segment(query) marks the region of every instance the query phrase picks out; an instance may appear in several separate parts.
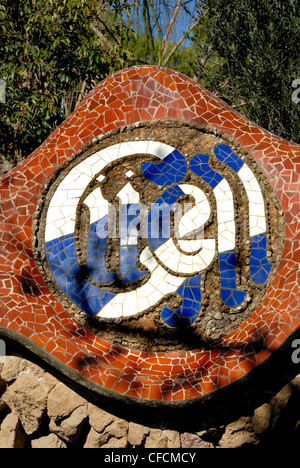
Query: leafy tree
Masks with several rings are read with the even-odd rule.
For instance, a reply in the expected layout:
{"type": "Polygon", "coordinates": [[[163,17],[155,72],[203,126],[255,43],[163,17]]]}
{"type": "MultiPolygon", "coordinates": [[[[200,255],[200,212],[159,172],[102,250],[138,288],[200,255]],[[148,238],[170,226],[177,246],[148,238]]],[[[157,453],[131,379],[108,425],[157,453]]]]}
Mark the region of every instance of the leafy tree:
{"type": "Polygon", "coordinates": [[[195,0],[0,0],[0,83],[6,83],[6,103],[2,97],[0,104],[0,152],[13,161],[25,157],[41,144],[50,133],[72,112],[87,93],[100,81],[117,70],[138,64],[168,65],[194,77],[194,53],[190,46],[184,46],[185,40],[199,20],[193,13],[195,0]]]}
{"type": "Polygon", "coordinates": [[[122,17],[125,7],[120,1],[74,0],[0,0],[0,78],[6,81],[6,103],[0,103],[1,112],[0,125],[0,150],[9,157],[26,156],[42,142],[48,135],[76,106],[83,96],[99,81],[117,69],[131,64],[127,51],[123,46],[129,33],[128,29],[123,29],[122,17]]]}
{"type": "MultiPolygon", "coordinates": [[[[177,70],[194,79],[196,75],[196,53],[194,48],[189,45],[183,45],[177,48],[176,48],[176,42],[174,41],[169,44],[170,49],[174,48],[173,52],[168,59],[167,66],[173,70],[177,70]]],[[[151,51],[147,50],[147,39],[145,35],[136,36],[135,40],[130,43],[129,51],[135,62],[138,65],[142,64],[157,65],[158,61],[159,51],[158,53],[159,44],[156,38],[153,38],[153,43],[151,51]]]]}
{"type": "Polygon", "coordinates": [[[253,121],[274,133],[295,142],[300,142],[299,130],[300,126],[299,106],[292,100],[293,89],[292,84],[300,75],[300,58],[298,45],[300,41],[300,0],[206,0],[206,16],[201,10],[202,20],[194,36],[194,42],[197,53],[198,68],[197,73],[198,79],[206,86],[253,121]]]}
{"type": "Polygon", "coordinates": [[[136,0],[131,12],[130,25],[136,30],[135,56],[137,61],[164,66],[174,63],[174,55],[180,56],[182,51],[186,53],[188,49],[191,55],[193,54],[186,42],[199,21],[195,8],[196,4],[195,0],[136,0]]]}
{"type": "Polygon", "coordinates": [[[168,61],[168,67],[174,70],[176,70],[194,79],[196,78],[197,61],[196,60],[196,53],[194,48],[188,45],[186,46],[182,46],[178,48],[174,52],[170,57],[168,61]]]}

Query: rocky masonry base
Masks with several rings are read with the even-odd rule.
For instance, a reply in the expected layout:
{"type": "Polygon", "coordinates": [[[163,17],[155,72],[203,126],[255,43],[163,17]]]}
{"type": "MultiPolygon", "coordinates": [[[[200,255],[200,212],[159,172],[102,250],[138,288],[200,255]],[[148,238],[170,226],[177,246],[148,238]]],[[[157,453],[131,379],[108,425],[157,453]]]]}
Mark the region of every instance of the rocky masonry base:
{"type": "Polygon", "coordinates": [[[0,448],[144,448],[148,449],[155,448],[173,449],[180,448],[192,449],[205,448],[214,448],[267,447],[276,444],[295,446],[299,443],[300,412],[299,408],[300,394],[300,376],[298,376],[284,387],[279,393],[256,409],[249,415],[242,415],[239,419],[228,424],[198,432],[184,432],[185,421],[179,421],[178,430],[167,430],[167,421],[162,420],[160,427],[148,427],[113,415],[87,401],[53,376],[35,364],[19,356],[9,356],[0,360],[0,448]]]}

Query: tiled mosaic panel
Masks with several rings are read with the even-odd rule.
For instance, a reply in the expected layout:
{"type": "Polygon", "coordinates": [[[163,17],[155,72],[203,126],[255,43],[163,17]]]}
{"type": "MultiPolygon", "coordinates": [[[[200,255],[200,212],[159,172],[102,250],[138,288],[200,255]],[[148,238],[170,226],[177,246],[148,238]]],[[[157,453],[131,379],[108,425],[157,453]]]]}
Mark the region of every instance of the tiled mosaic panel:
{"type": "MultiPolygon", "coordinates": [[[[1,178],[1,265],[0,269],[1,293],[1,325],[26,336],[53,356],[91,381],[122,394],[139,398],[172,401],[199,397],[233,382],[264,361],[300,323],[299,310],[299,262],[300,258],[299,237],[299,176],[300,146],[279,139],[245,119],[191,80],[170,70],[152,67],[135,67],[116,74],[99,84],[71,116],[23,164],[1,178]],[[96,337],[78,324],[50,292],[35,263],[32,247],[35,241],[32,237],[33,218],[39,201],[39,193],[48,176],[70,156],[81,149],[83,145],[105,132],[143,120],[150,120],[155,118],[183,119],[213,126],[234,137],[240,146],[251,152],[274,191],[285,214],[285,245],[277,274],[262,303],[243,325],[222,340],[219,347],[166,353],[148,353],[118,347],[96,337]],[[254,345],[259,335],[264,346],[258,350],[254,345]]],[[[261,214],[254,214],[258,219],[253,224],[251,273],[257,282],[263,281],[268,272],[268,262],[264,255],[265,249],[264,233],[254,231],[263,228],[261,214]]],[[[196,166],[202,168],[214,191],[223,182],[218,175],[209,171],[203,157],[196,166]]],[[[193,299],[191,309],[196,312],[200,297],[192,294],[196,286],[192,281],[185,287],[193,299]]],[[[143,169],[152,177],[160,178],[159,168],[148,165],[143,169]]],[[[243,169],[230,156],[228,163],[240,176],[244,173],[243,169]]],[[[231,271],[232,255],[225,248],[227,268],[231,271]]],[[[250,191],[256,191],[251,182],[243,176],[243,181],[250,191]]],[[[176,178],[180,179],[184,169],[180,165],[176,167],[176,178]]],[[[165,320],[176,320],[169,311],[164,311],[165,320]]],[[[96,246],[99,251],[99,262],[101,262],[101,246],[96,246]]],[[[180,318],[186,316],[183,311],[176,314],[180,318]]],[[[66,238],[63,251],[69,249],[66,238]]],[[[231,285],[232,277],[223,279],[231,285]]],[[[230,192],[224,188],[223,193],[230,197],[230,192]]],[[[226,157],[226,152],[220,151],[220,157],[226,157]]],[[[201,279],[194,276],[195,283],[201,279]]]]}
{"type": "MultiPolygon", "coordinates": [[[[238,259],[247,242],[251,244],[253,233],[260,232],[265,238],[265,247],[256,249],[257,255],[267,261],[268,273],[258,264],[256,279],[261,276],[260,284],[266,286],[272,265],[267,259],[267,242],[265,204],[276,209],[269,197],[264,200],[256,176],[246,164],[244,154],[236,155],[228,145],[220,144],[219,139],[205,130],[185,125],[185,134],[190,143],[181,145],[181,151],[189,151],[184,155],[170,145],[172,140],[175,145],[183,131],[174,124],[166,125],[165,121],[156,121],[156,140],[144,140],[145,136],[154,134],[149,127],[132,131],[124,129],[125,141],[115,144],[116,139],[104,139],[101,146],[97,145],[83,153],[75,165],[69,162],[59,174],[59,181],[53,184],[53,177],[46,184],[50,192],[45,191],[45,216],[37,224],[46,226],[45,233],[46,247],[40,234],[40,250],[44,251],[54,281],[69,300],[87,314],[103,319],[122,319],[124,328],[129,327],[134,335],[132,323],[125,320],[133,316],[136,321],[142,312],[149,322],[146,328],[138,321],[134,322],[143,343],[123,333],[122,346],[135,346],[144,350],[154,349],[146,330],[158,327],[155,339],[157,349],[187,348],[182,339],[175,343],[165,325],[177,328],[179,332],[187,325],[194,325],[189,334],[200,335],[207,341],[216,340],[238,327],[254,309],[249,310],[248,304],[252,295],[258,305],[264,291],[257,291],[244,283],[241,291],[238,285],[241,279],[238,259]],[[218,157],[221,150],[227,154],[219,168],[224,177],[210,167],[216,162],[209,155],[197,154],[202,147],[200,136],[218,157]],[[204,163],[218,178],[219,184],[210,184],[202,177],[204,163]],[[221,291],[215,282],[216,295],[206,295],[207,284],[214,280],[213,276],[220,277],[221,291]],[[250,206],[249,213],[235,219],[241,201],[250,206]],[[238,166],[238,173],[232,168],[233,175],[228,174],[226,162],[229,156],[238,166]],[[240,235],[236,235],[236,227],[243,224],[249,233],[240,241],[240,235]],[[236,182],[240,179],[245,187],[243,195],[238,196],[236,182]],[[210,279],[201,274],[196,280],[189,277],[210,270],[210,279]],[[151,206],[144,213],[145,203],[151,193],[151,206]],[[138,229],[143,222],[142,233],[148,242],[143,242],[138,229]],[[205,230],[212,222],[217,224],[217,229],[205,230]],[[109,226],[113,207],[115,225],[109,226]],[[177,222],[171,223],[172,212],[177,215],[177,222]],[[168,134],[169,144],[160,142],[168,134]],[[216,198],[216,209],[211,204],[211,198],[216,198]],[[178,202],[183,196],[185,201],[181,208],[178,202]],[[201,288],[205,294],[202,308],[201,295],[201,288]],[[111,233],[116,239],[113,251],[111,233]],[[75,230],[71,243],[69,231],[75,230]],[[220,307],[219,296],[226,307],[220,307]],[[117,207],[108,201],[117,200],[117,207]],[[173,304],[175,298],[183,304],[173,304]],[[153,306],[162,320],[152,311],[153,306]],[[219,258],[218,265],[214,265],[215,258],[219,258]],[[68,239],[68,251],[64,246],[68,239]],[[209,307],[203,306],[209,301],[209,307]]],[[[104,331],[111,327],[101,321],[100,338],[111,339],[104,331]]],[[[277,225],[272,224],[268,230],[277,231],[277,225]]],[[[258,180],[266,186],[260,173],[258,180]]],[[[200,346],[192,341],[188,347],[200,346]]],[[[250,265],[253,257],[249,251],[250,265]]]]}
{"type": "MultiPolygon", "coordinates": [[[[155,202],[150,211],[148,220],[149,244],[153,253],[169,269],[161,268],[147,247],[140,255],[141,262],[146,266],[152,261],[151,277],[145,285],[128,293],[122,293],[115,295],[98,290],[86,281],[77,281],[80,274],[76,257],[74,236],[69,234],[63,235],[66,231],[71,219],[75,218],[77,199],[72,195],[64,195],[74,192],[74,187],[84,192],[78,181],[74,184],[73,172],[79,173],[78,166],[65,177],[72,180],[67,184],[63,180],[54,194],[55,202],[51,202],[48,211],[46,229],[46,255],[55,280],[66,295],[86,312],[103,317],[120,317],[134,315],[154,305],[168,293],[177,291],[185,300],[185,304],[180,310],[180,316],[187,324],[196,319],[196,315],[189,310],[188,303],[200,310],[200,305],[190,294],[190,287],[186,290],[183,284],[178,290],[177,285],[185,282],[184,277],[180,278],[168,273],[168,269],[176,273],[189,275],[202,272],[211,264],[216,252],[215,241],[210,239],[190,240],[183,240],[184,235],[191,233],[205,224],[210,214],[210,205],[203,192],[198,188],[189,184],[176,185],[168,189],[155,202]],[[196,205],[184,215],[179,224],[180,246],[187,254],[179,251],[170,237],[169,219],[157,219],[165,206],[172,208],[179,197],[186,194],[193,195],[196,205]],[[48,241],[48,225],[56,226],[57,239],[48,241]],[[64,219],[64,207],[55,205],[65,199],[68,213],[64,219]],[[169,228],[167,233],[155,232],[155,228],[169,228]],[[201,248],[201,253],[191,254],[201,248]]],[[[221,297],[224,303],[230,307],[241,305],[247,293],[236,290],[235,237],[235,217],[231,191],[227,182],[219,175],[224,184],[217,184],[216,196],[218,204],[219,234],[218,248],[221,283],[221,297]]],[[[127,282],[134,282],[146,274],[136,268],[138,236],[127,236],[127,229],[136,217],[139,223],[139,205],[129,201],[138,202],[139,197],[129,183],[117,194],[122,203],[120,217],[120,278],[127,282]]],[[[95,218],[99,220],[91,225],[87,253],[87,266],[91,274],[91,279],[103,285],[107,285],[117,277],[117,273],[108,273],[105,263],[106,249],[106,240],[102,234],[108,222],[108,207],[104,208],[105,203],[99,187],[89,195],[89,199],[97,191],[98,199],[94,198],[93,210],[97,201],[99,208],[95,218]]],[[[256,198],[254,213],[250,206],[250,236],[253,243],[253,228],[262,235],[260,242],[256,242],[255,256],[256,265],[251,254],[251,270],[255,271],[254,279],[261,278],[261,283],[265,283],[271,270],[271,265],[266,258],[266,227],[264,203],[260,188],[253,173],[248,169],[245,176],[241,175],[241,180],[249,185],[246,189],[248,197],[256,198]],[[256,191],[250,188],[249,179],[256,191]],[[261,212],[257,209],[262,205],[261,212]]],[[[165,157],[158,152],[153,155],[163,158],[163,162],[155,166],[152,172],[148,172],[149,164],[143,165],[145,177],[158,185],[169,185],[182,181],[186,174],[186,161],[184,156],[170,148],[170,153],[165,157]],[[182,172],[178,177],[178,166],[182,172]]],[[[148,142],[140,142],[135,145],[135,152],[146,153],[148,142]]],[[[109,148],[97,154],[106,161],[110,152],[109,148]]],[[[246,165],[237,156],[232,154],[240,168],[246,165]]],[[[231,153],[230,148],[217,146],[216,155],[221,150],[231,153]]],[[[95,164],[95,158],[92,156],[84,162],[85,166],[91,165],[89,159],[95,164]]],[[[86,184],[87,169],[83,169],[82,176],[86,184]]],[[[127,143],[119,145],[119,154],[124,154],[123,147],[127,143]]],[[[169,325],[173,324],[174,318],[165,320],[169,325]]],[[[192,160],[193,171],[198,172],[193,163],[197,157],[192,160]]],[[[96,175],[90,167],[91,177],[96,175]]],[[[191,278],[186,283],[191,284],[191,278]]]]}

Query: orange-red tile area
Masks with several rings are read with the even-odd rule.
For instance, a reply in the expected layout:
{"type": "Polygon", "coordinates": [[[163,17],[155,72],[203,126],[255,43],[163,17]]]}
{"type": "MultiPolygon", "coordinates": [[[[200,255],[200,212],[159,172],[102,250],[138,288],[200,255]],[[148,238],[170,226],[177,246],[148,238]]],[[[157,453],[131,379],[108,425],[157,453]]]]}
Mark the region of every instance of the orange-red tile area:
{"type": "Polygon", "coordinates": [[[300,324],[300,274],[299,270],[300,254],[299,236],[300,228],[300,146],[280,139],[247,120],[193,81],[169,69],[146,66],[133,68],[119,72],[100,83],[86,98],[71,116],[31,155],[20,165],[0,179],[1,208],[0,213],[1,228],[0,233],[0,325],[24,335],[51,355],[93,382],[127,396],[162,401],[184,400],[202,396],[235,381],[263,362],[300,324]],[[223,338],[216,348],[164,353],[147,353],[118,347],[100,339],[81,327],[56,300],[47,287],[34,261],[32,246],[32,226],[41,188],[50,174],[70,156],[96,137],[112,129],[144,120],[163,119],[181,119],[213,126],[234,137],[240,146],[251,152],[273,189],[285,213],[285,245],[277,275],[258,309],[237,329],[223,338]],[[259,341],[259,349],[255,344],[259,341]]]}

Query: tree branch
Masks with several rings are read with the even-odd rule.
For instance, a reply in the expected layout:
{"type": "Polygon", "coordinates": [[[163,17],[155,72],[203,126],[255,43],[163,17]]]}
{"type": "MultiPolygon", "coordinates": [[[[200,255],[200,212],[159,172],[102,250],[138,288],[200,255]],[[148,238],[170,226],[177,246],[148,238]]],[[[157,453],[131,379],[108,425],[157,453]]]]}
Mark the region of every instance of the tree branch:
{"type": "Polygon", "coordinates": [[[181,39],[177,41],[177,42],[174,46],[170,52],[167,56],[167,57],[163,59],[162,64],[164,67],[182,43],[188,34],[190,34],[195,27],[199,24],[200,20],[201,19],[197,19],[190,27],[187,31],[185,35],[181,37],[181,39]]]}
{"type": "Polygon", "coordinates": [[[112,45],[104,35],[91,23],[89,24],[90,28],[102,41],[107,47],[110,51],[112,47],[112,45]]]}
{"type": "Polygon", "coordinates": [[[180,8],[181,4],[181,0],[177,0],[177,4],[174,11],[168,27],[162,42],[162,56],[164,56],[167,51],[168,45],[169,45],[168,40],[168,38],[174,28],[176,19],[179,13],[180,8]]]}
{"type": "Polygon", "coordinates": [[[150,1],[150,5],[154,19],[157,31],[158,36],[159,48],[159,61],[158,65],[161,65],[162,59],[162,46],[161,31],[160,27],[155,10],[153,2],[153,0],[148,0],[150,1]]]}

